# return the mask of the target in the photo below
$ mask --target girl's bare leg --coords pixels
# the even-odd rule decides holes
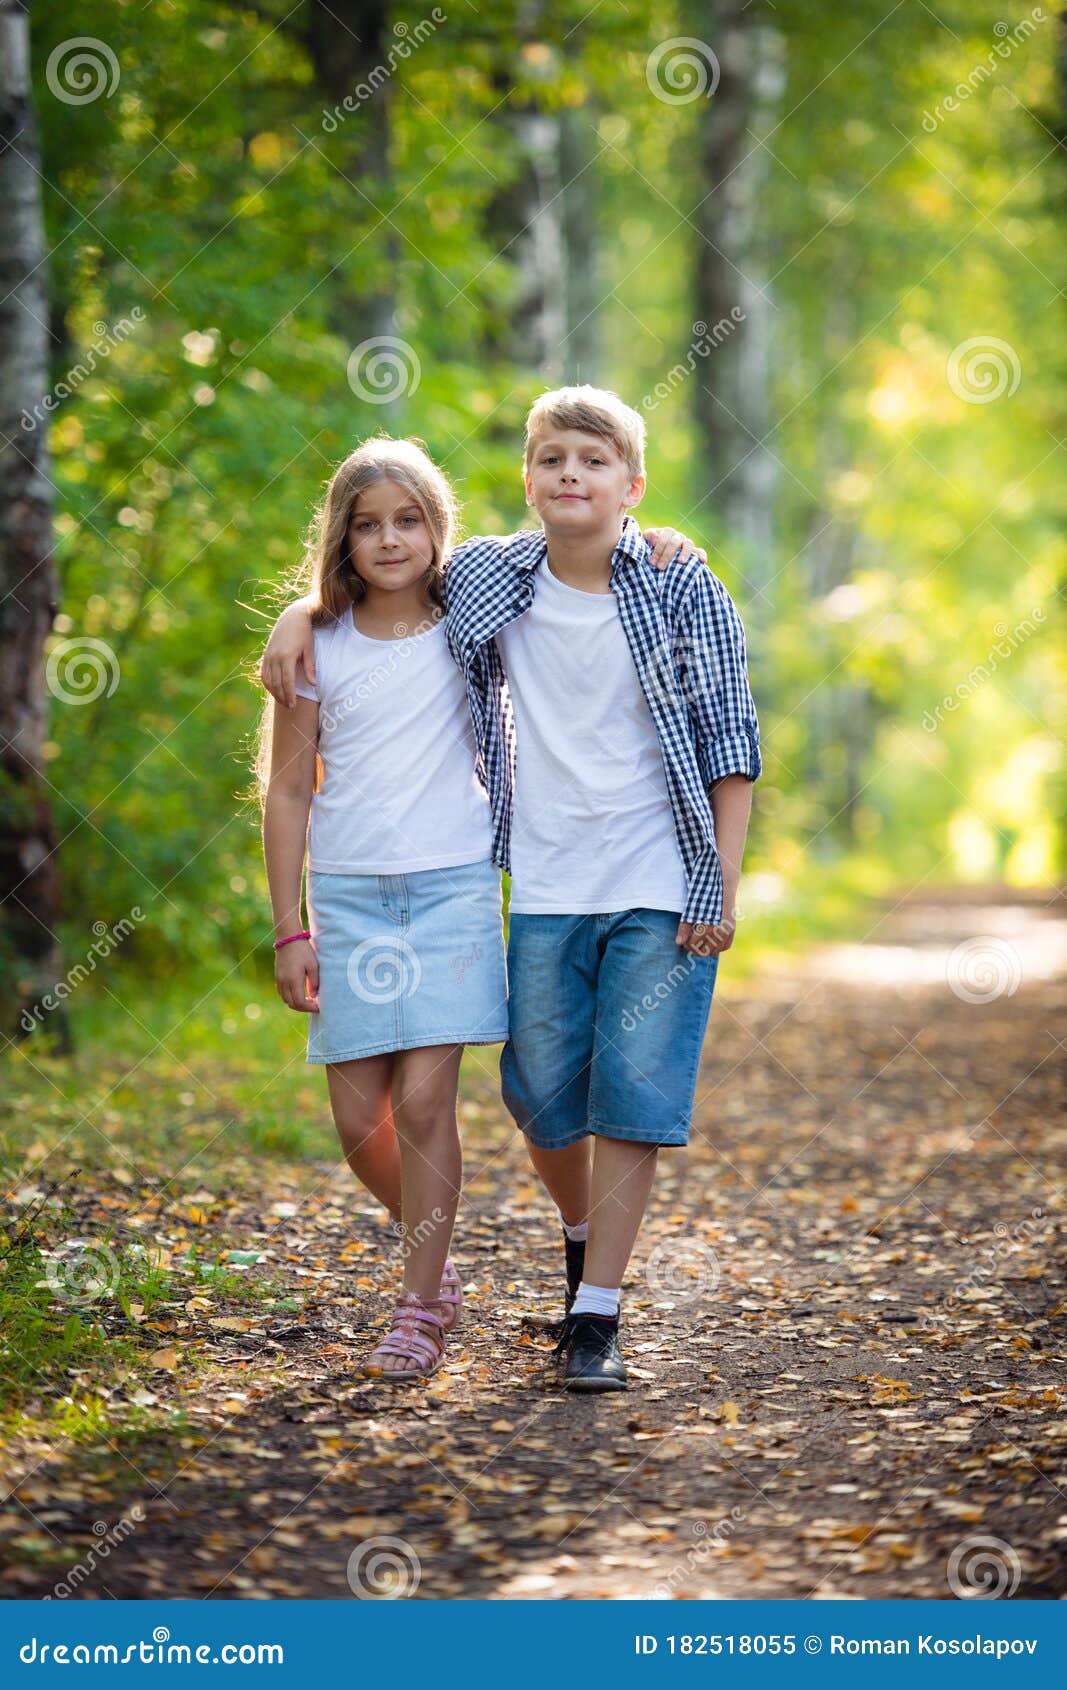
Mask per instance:
[[[405,1243],[404,1288],[427,1300],[438,1299],[445,1260],[448,1255],[462,1182],[462,1160],[456,1107],[459,1070],[463,1046],[449,1045],[396,1052],[393,1058],[392,1101],[402,1172]]]
[[[401,1164],[391,1100],[393,1054],[385,1054],[364,1059],[327,1065],[327,1077],[333,1118],[348,1165],[364,1187],[384,1205],[394,1220],[401,1219]]]

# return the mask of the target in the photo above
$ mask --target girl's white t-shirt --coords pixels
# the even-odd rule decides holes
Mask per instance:
[[[320,873],[385,874],[416,872],[489,860],[493,846],[489,801],[475,774],[475,746],[461,673],[447,650],[444,621],[404,639],[378,640],[359,633],[350,610],[339,620],[313,632],[317,685],[308,684],[302,665],[298,667],[296,692],[319,703],[319,749],[325,776],[311,803],[309,868]]]
[[[538,567],[535,597],[529,609],[494,636],[504,666],[515,719],[516,771],[511,846],[511,910],[517,913],[608,913],[641,907],[680,912],[686,903],[687,879],[678,841],[657,730],[643,692],[613,592],[592,595],[555,578],[545,560]]]

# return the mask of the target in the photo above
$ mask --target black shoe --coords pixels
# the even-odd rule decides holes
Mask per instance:
[[[555,1353],[564,1360],[564,1386],[565,1390],[590,1393],[627,1389],[627,1376],[618,1345],[619,1318],[615,1317],[569,1313],[565,1318]]]
[[[583,1278],[586,1250],[586,1241],[573,1241],[564,1232],[567,1289],[565,1295],[565,1314],[568,1315]]]

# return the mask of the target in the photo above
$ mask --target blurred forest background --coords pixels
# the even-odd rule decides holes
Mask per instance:
[[[356,441],[378,430],[419,435],[458,487],[468,533],[526,525],[519,470],[522,418],[536,392],[569,379],[612,385],[644,412],[651,442],[644,520],[674,523],[702,543],[744,613],[765,748],[741,903],[753,944],[787,944],[853,922],[856,900],[902,881],[1049,882],[1062,870],[1062,770],[1054,725],[1063,688],[1053,611],[1065,561],[1064,278],[1067,49],[1058,17],[1039,7],[1010,20],[991,0],[687,5],[451,4],[421,13],[350,1],[99,0],[90,19],[67,0],[35,0],[30,33],[47,247],[48,406],[59,612],[49,639],[44,794],[53,809],[64,968],[104,929],[131,922],[108,970],[149,980],[268,978],[267,905],[246,757],[259,699],[248,679],[324,478]],[[25,947],[34,924],[10,898],[6,964],[26,988]],[[15,452],[46,429],[21,420]],[[54,954],[28,983],[39,996]]]

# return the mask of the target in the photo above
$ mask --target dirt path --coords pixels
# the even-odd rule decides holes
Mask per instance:
[[[632,1389],[604,1399],[569,1399],[554,1386],[547,1345],[523,1320],[557,1313],[561,1254],[542,1198],[489,1082],[464,1110],[470,1190],[456,1249],[466,1274],[468,1316],[446,1372],[429,1387],[396,1393],[351,1371],[390,1305],[381,1288],[384,1229],[353,1215],[347,1174],[306,1166],[255,1200],[239,1194],[213,1217],[218,1239],[262,1237],[271,1269],[309,1299],[305,1321],[246,1316],[201,1330],[193,1310],[184,1323],[182,1368],[160,1377],[188,1418],[175,1434],[64,1455],[26,1449],[16,1490],[25,1521],[87,1559],[135,1505],[145,1513],[75,1587],[82,1596],[346,1597],[351,1587],[433,1597],[947,1596],[985,1582],[1009,1595],[1054,1597],[1067,1591],[1067,1347],[1061,1225],[1064,1138],[1061,1022],[1065,902],[993,891],[905,900],[861,948],[838,947],[739,991],[724,971],[705,1054],[693,1146],[663,1159],[657,1193],[623,1299]],[[7,1589],[20,1596],[52,1590],[57,1575],[19,1560]]]

